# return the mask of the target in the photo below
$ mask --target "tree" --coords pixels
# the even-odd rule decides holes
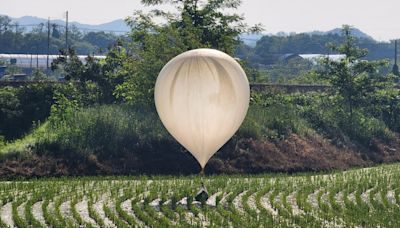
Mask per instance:
[[[35,69],[37,70],[33,71],[32,78],[32,80],[37,81],[41,81],[48,80],[48,79],[45,73],[44,73],[39,69]]]
[[[17,93],[17,89],[8,87],[7,87],[0,89],[0,136],[4,136],[8,139],[14,137],[16,129],[15,128],[15,121],[22,115],[21,106]]]
[[[113,74],[117,69],[121,68],[127,58],[125,49],[117,45],[109,50],[105,60],[96,58],[93,56],[87,56],[84,64],[79,58],[74,50],[70,49],[67,56],[65,51],[61,51],[59,57],[53,61],[51,67],[53,71],[57,69],[61,70],[64,74],[65,80],[74,82],[75,86],[79,84],[82,93],[91,96],[90,92],[101,93],[101,94],[95,96],[99,99],[89,99],[99,103],[114,103],[116,100],[113,94],[115,87],[123,82],[121,75]]]
[[[4,16],[0,15],[0,35],[8,30],[12,20],[8,16]]]
[[[163,66],[173,57],[185,51],[198,48],[212,48],[220,50],[233,55],[236,47],[239,42],[239,34],[250,31],[259,31],[261,26],[255,26],[249,29],[243,22],[243,17],[236,14],[223,13],[229,10],[235,10],[240,4],[241,0],[209,0],[205,1],[195,0],[142,0],[143,5],[153,6],[165,3],[171,3],[179,13],[175,14],[158,10],[154,10],[147,14],[137,11],[133,17],[127,19],[127,23],[133,28],[130,34],[132,41],[130,45],[130,53],[134,53],[116,74],[123,74],[128,76],[123,84],[118,86],[115,92],[116,95],[129,102],[149,104],[153,102],[153,91],[156,78]],[[154,21],[156,17],[161,17],[166,23],[162,24],[158,24]]]
[[[61,34],[58,28],[57,29],[58,25],[54,23],[51,25],[52,27],[51,37],[54,38],[59,39],[61,35]]]
[[[117,38],[117,36],[111,33],[106,33],[102,31],[100,32],[90,32],[84,35],[83,40],[96,46],[102,48],[106,48],[112,45],[116,42]]]
[[[347,115],[348,127],[352,127],[354,115],[354,111],[358,108],[370,106],[372,98],[376,95],[377,91],[384,88],[393,82],[393,77],[387,77],[379,72],[380,68],[381,68],[389,63],[385,60],[373,61],[362,60],[367,55],[368,51],[357,46],[355,40],[351,33],[351,27],[347,25],[344,25],[342,31],[342,35],[344,39],[343,43],[339,45],[331,44],[329,46],[332,51],[345,55],[346,56],[339,61],[331,60],[328,56],[322,61],[325,68],[321,75],[325,79],[332,85],[334,94],[335,94],[342,109]]]

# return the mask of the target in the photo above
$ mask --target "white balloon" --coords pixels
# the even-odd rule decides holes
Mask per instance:
[[[245,73],[239,64],[231,57],[223,52],[211,49],[196,49],[180,54],[167,63],[159,74],[155,86],[155,103],[157,111],[162,122],[171,135],[192,154],[203,168],[215,152],[219,149],[230,139],[240,126],[246,115],[250,98],[250,90],[248,81]]]

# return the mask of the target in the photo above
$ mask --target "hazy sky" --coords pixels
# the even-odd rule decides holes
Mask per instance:
[[[396,38],[400,38],[400,0],[282,0],[242,0],[242,6],[238,9],[238,13],[245,15],[247,24],[263,23],[267,33],[275,33],[280,31],[291,32],[306,32],[316,30],[324,31],[339,27],[343,24],[349,24],[358,28],[372,36],[378,40],[388,40]],[[124,18],[132,14],[133,10],[144,9],[139,0],[24,0],[0,0],[0,14],[5,14],[14,17],[18,17],[26,15],[36,16],[45,18],[49,17],[62,20],[64,11],[69,10],[69,17],[71,21],[78,21],[83,23],[98,24],[110,21],[116,19]]]

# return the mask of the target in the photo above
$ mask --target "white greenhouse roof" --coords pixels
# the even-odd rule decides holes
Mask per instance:
[[[314,61],[324,58],[328,57],[329,59],[334,61],[338,61],[346,57],[345,56],[344,54],[333,54],[329,55],[323,54],[300,54],[298,55],[304,59],[305,59],[309,60]]]
[[[0,54],[0,60],[2,60],[10,63],[11,59],[16,59],[16,66],[25,68],[29,68],[31,67],[35,68],[39,65],[39,68],[46,68],[47,66],[47,55],[25,54]],[[61,55],[49,55],[49,64],[50,66],[53,61],[53,60],[59,57]],[[78,55],[78,57],[83,63],[87,60],[84,60],[88,57],[85,55]],[[94,58],[100,59],[104,59],[107,57],[105,56],[95,55]]]

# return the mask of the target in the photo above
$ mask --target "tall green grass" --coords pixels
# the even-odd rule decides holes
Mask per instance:
[[[55,132],[50,131],[49,129],[48,122],[46,122],[38,126],[29,134],[20,139],[15,140],[10,142],[5,142],[2,144],[0,144],[0,158],[1,158],[6,155],[8,156],[13,155],[20,155],[28,152],[32,152],[33,147],[35,147],[36,143],[43,139],[49,140],[53,140],[55,136]]]
[[[40,153],[44,153],[53,150],[65,151],[65,150],[88,154],[92,153],[103,156],[113,156],[137,148],[145,146],[151,147],[154,144],[166,143],[178,145],[166,130],[162,124],[154,108],[148,107],[137,107],[125,105],[104,105],[87,108],[83,108],[68,112],[62,119],[50,117],[48,121],[37,127],[34,131],[23,138],[7,144],[0,147],[1,154],[8,154],[12,153],[21,154],[28,151],[34,151]],[[276,104],[269,107],[265,107],[256,105],[251,105],[245,120],[235,136],[235,138],[249,138],[258,139],[262,138],[275,139],[280,139],[288,136],[292,133],[303,134],[309,131],[307,124],[298,114],[293,106],[289,105],[280,105]]]
[[[249,109],[246,118],[243,123],[237,134],[238,137],[250,138],[259,139],[263,138],[272,139],[282,139],[287,137],[294,133],[301,135],[304,135],[311,132],[307,122],[301,117],[295,107],[291,105],[281,104],[273,104],[268,107],[263,106],[259,105],[252,105]]]
[[[51,144],[56,144],[62,148],[70,149],[84,153],[94,153],[102,155],[112,156],[138,146],[165,140],[173,140],[167,132],[160,121],[154,109],[146,107],[136,107],[124,105],[104,105],[78,110],[72,113],[61,122],[48,124],[47,130],[53,133],[55,137],[48,139],[41,139],[38,143],[39,148]]]

